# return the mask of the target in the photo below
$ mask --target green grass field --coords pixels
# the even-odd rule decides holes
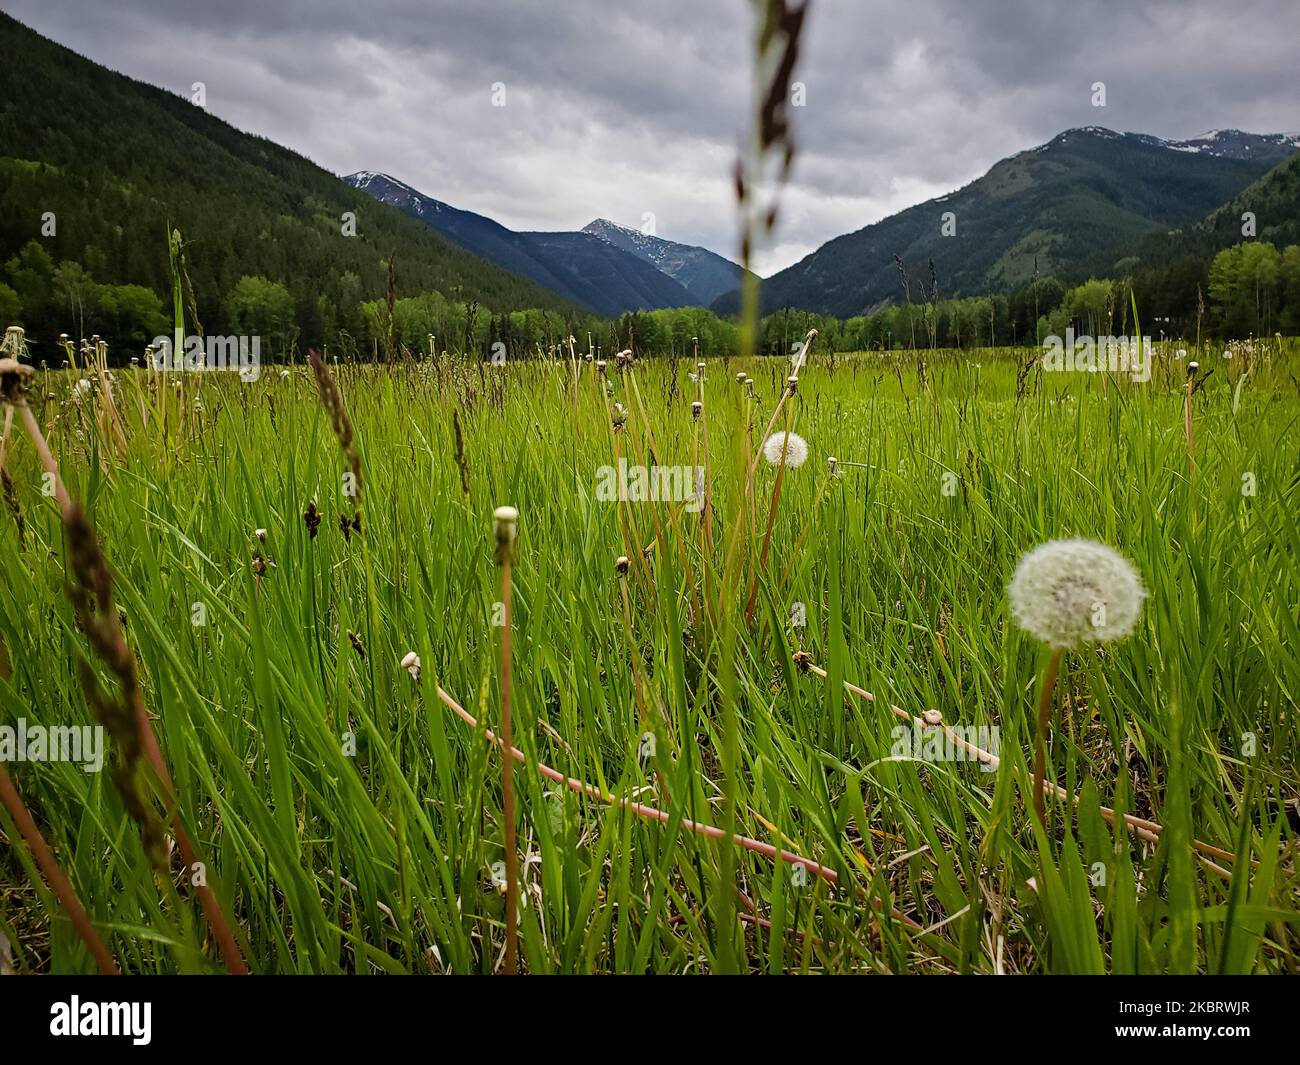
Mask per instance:
[[[112,410],[99,389],[75,401],[72,374],[36,374],[30,400],[73,498],[83,500],[114,573],[116,601],[190,836],[252,972],[498,972],[505,949],[503,754],[482,732],[501,719],[502,570],[493,559],[492,512],[503,503],[519,508],[511,609],[513,740],[526,759],[516,766],[520,969],[532,972],[1295,972],[1300,965],[1296,693],[1300,692],[1300,347],[1273,341],[1253,352],[1200,351],[1205,386],[1194,395],[1194,473],[1184,429],[1185,363],[1164,351],[1148,384],[1109,374],[1018,372],[1024,351],[812,355],[775,423],[808,441],[808,462],[783,471],[767,557],[760,566],[777,469],[760,460],[750,493],[745,478],[791,369],[786,360],[711,360],[701,389],[692,364],[647,360],[599,375],[592,363],[331,365],[355,433],[362,475],[357,501],[343,493],[347,464],[308,367],[243,385],[234,375],[115,371]],[[7,769],[109,949],[128,973],[224,971],[224,963],[179,852],[157,877],[109,773],[34,761]],[[114,682],[81,633],[65,590],[68,541],[32,444],[14,421],[4,462],[14,485],[0,522],[0,723],[94,724],[76,666],[86,657],[107,687]],[[1073,798],[1049,802],[1046,830],[1035,830],[1029,775],[1038,684],[1049,653],[1014,626],[1004,589],[1022,553],[1068,535],[1103,541],[1130,558],[1150,594],[1129,638],[1064,656],[1047,770]],[[19,972],[93,972],[93,962],[5,812],[0,810],[0,925]],[[709,505],[598,499],[599,467],[628,463],[708,467]],[[917,744],[900,756],[891,705],[995,736],[1000,766],[927,758]],[[777,846],[812,868],[691,830],[683,818]],[[1101,805],[1160,823],[1152,839],[1103,819]],[[536,771],[538,761],[601,792],[583,794]],[[473,730],[439,696],[439,688],[480,722]],[[303,516],[312,503],[322,519],[313,539]],[[631,800],[666,812],[656,819],[626,808]],[[418,682],[401,663],[409,651],[420,657]],[[359,500],[361,529],[339,530]]]

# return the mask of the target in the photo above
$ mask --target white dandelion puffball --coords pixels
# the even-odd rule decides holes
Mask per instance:
[[[809,449],[807,442],[795,433],[776,432],[767,439],[763,446],[764,455],[768,463],[774,466],[785,465],[793,468],[801,466],[808,459]]]
[[[1115,550],[1097,542],[1078,539],[1045,542],[1022,557],[1008,587],[1011,610],[1017,622],[1030,635],[1054,647],[1074,647],[1084,643],[1103,642],[1125,637],[1137,623],[1146,593],[1139,576],[1131,564]]]

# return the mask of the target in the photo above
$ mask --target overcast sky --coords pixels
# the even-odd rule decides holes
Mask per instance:
[[[45,35],[111,68],[188,96],[192,82],[205,82],[207,108],[237,126],[293,148],[340,175],[363,169],[384,171],[437,198],[521,229],[575,229],[600,215],[637,228],[651,212],[657,235],[738,257],[731,173],[748,110],[752,9],[746,0],[214,0],[0,0],[0,7]],[[793,111],[799,153],[777,233],[754,264],[764,274],[788,265],[829,239],[973,180],[998,160],[1074,126],[1100,125],[1182,139],[1216,127],[1272,132],[1300,130],[1299,0],[813,0],[798,79],[805,84],[805,106]],[[1092,106],[1093,82],[1106,84],[1106,107]],[[505,107],[492,106],[495,83],[505,86]]]

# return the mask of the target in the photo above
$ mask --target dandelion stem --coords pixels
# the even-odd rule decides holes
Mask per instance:
[[[1044,792],[1043,782],[1045,777],[1046,755],[1046,738],[1050,726],[1052,699],[1063,649],[1057,646],[1052,652],[1043,677],[1041,686],[1035,735],[1035,755],[1033,773],[1033,797],[1035,813],[1040,825],[1045,825]]]
[[[781,454],[770,500],[767,523],[758,561],[751,575],[749,590],[745,613],[746,626],[751,622],[756,604],[760,575],[765,569],[782,488],[790,440],[790,416],[787,412],[786,429],[783,437]]]

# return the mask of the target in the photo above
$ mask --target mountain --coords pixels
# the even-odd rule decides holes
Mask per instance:
[[[740,287],[745,272],[741,266],[703,247],[681,244],[641,232],[602,218],[588,223],[582,230],[639,257],[682,284],[695,302],[706,307],[720,296]]]
[[[208,332],[232,333],[228,299],[242,276],[262,276],[287,288],[302,344],[317,343],[338,330],[363,331],[359,302],[384,297],[388,282],[387,258],[394,252],[398,295],[437,291],[499,311],[531,306],[576,313],[576,308],[551,292],[476,256],[396,210],[381,206],[307,159],[266,139],[242,132],[179,95],[130,79],[89,61],[0,13],[0,201],[0,265],[26,247],[38,271],[78,263],[96,284],[138,285],[171,299],[167,233],[178,228],[187,244],[187,268],[202,326]],[[66,299],[46,307],[32,296],[21,305],[22,322],[39,346],[59,331],[73,332]],[[343,235],[345,212],[356,214],[356,236]],[[86,329],[114,338],[90,313]],[[13,271],[0,270],[0,282],[14,282]],[[32,282],[31,292],[55,287]]]
[[[1063,132],[1048,143],[998,162],[982,177],[960,189],[833,240],[762,284],[763,312],[789,307],[847,317],[905,298],[895,257],[904,260],[913,301],[925,300],[931,286],[931,261],[941,297],[1002,291],[1031,280],[1037,259],[1038,274],[1078,279],[1120,271],[1144,238],[1197,222],[1236,195],[1300,147],[1300,137],[1217,131],[1183,143],[1089,126]],[[712,305],[721,313],[736,313],[739,295],[733,291]],[[956,226],[952,236],[943,235],[945,220]]]
[[[1197,137],[1181,141],[1164,140],[1145,134],[1124,134],[1131,137],[1180,151],[1241,160],[1252,160],[1273,166],[1295,155],[1300,149],[1300,133],[1256,134],[1234,129],[1212,130]]]
[[[679,282],[643,258],[588,232],[521,232],[508,229],[490,218],[456,208],[428,196],[386,174],[362,170],[343,179],[355,188],[416,218],[471,252],[546,287],[561,296],[601,315],[614,316],[630,311],[687,306],[699,303]]]

